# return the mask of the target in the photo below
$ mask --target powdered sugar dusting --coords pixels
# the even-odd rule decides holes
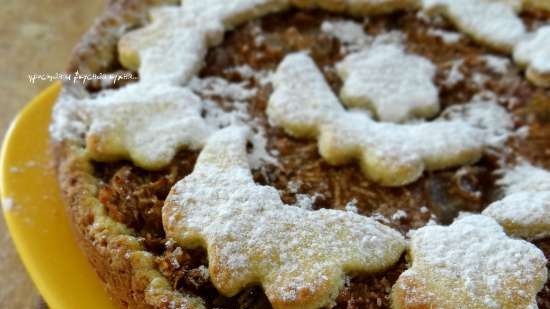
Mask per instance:
[[[458,219],[449,227],[434,225],[424,227],[411,233],[410,253],[412,260],[412,267],[401,275],[392,291],[392,301],[399,308],[421,307],[436,308],[536,308],[536,295],[542,288],[547,279],[546,260],[542,251],[528,242],[509,238],[492,218],[480,215],[469,215]]]
[[[544,191],[542,192],[522,192],[511,194],[500,200],[489,205],[483,212],[483,214],[492,217],[502,225],[509,234],[529,239],[533,239],[544,238],[550,236],[550,191]]]
[[[79,141],[85,135],[89,125],[89,118],[83,99],[88,97],[88,95],[83,89],[75,88],[75,93],[69,93],[68,90],[64,89],[59,96],[53,110],[52,117],[53,120],[49,128],[50,134],[53,140],[58,141],[66,140],[73,141]]]
[[[468,123],[474,127],[483,129],[487,145],[498,147],[504,145],[514,127],[513,121],[510,114],[494,100],[486,100],[475,96],[470,103],[463,105],[457,105],[450,107],[443,112],[441,117],[452,120],[453,119],[459,119]]]
[[[399,122],[416,116],[423,117],[431,117],[439,111],[438,91],[433,81],[436,69],[430,61],[422,57],[405,53],[402,46],[397,44],[379,44],[367,50],[349,55],[337,65],[337,70],[344,83],[340,95],[344,103],[349,107],[365,107],[373,109],[379,119],[383,121]]]
[[[220,128],[233,125],[247,125],[252,127],[254,132],[251,136],[250,140],[252,147],[249,156],[249,162],[252,168],[258,168],[266,163],[277,164],[277,159],[267,151],[267,141],[263,127],[254,119],[250,115],[247,110],[248,102],[256,93],[258,89],[251,87],[248,81],[236,83],[232,83],[221,77],[214,77],[200,78],[194,77],[189,84],[189,87],[204,98],[204,104],[203,108],[206,113],[205,117],[207,122],[215,127]],[[226,101],[231,101],[235,109],[231,111],[225,111],[214,102],[209,99],[220,98]],[[251,70],[246,71],[254,75]]]
[[[526,163],[522,164],[504,172],[503,176],[497,183],[505,188],[505,197],[502,199],[489,205],[482,213],[493,218],[499,222],[509,234],[530,239],[536,239],[550,236],[550,172]]]
[[[385,185],[397,186],[412,182],[418,178],[425,169],[435,170],[474,162],[479,159],[485,146],[489,145],[487,129],[494,130],[487,127],[480,127],[459,117],[442,118],[435,121],[406,124],[378,123],[372,120],[366,113],[359,111],[347,111],[342,107],[313,61],[305,53],[289,54],[279,66],[274,78],[275,91],[270,98],[267,113],[272,124],[283,127],[288,133],[298,137],[318,138],[319,152],[331,164],[342,164],[354,159],[358,160],[365,175],[375,181]]]
[[[452,87],[464,80],[464,76],[460,70],[460,67],[463,65],[464,61],[463,59],[458,59],[451,62],[450,65],[449,69],[448,69],[446,78],[443,82],[444,85],[448,87]]]
[[[216,133],[210,138],[198,159],[193,173],[175,185],[163,209],[163,220],[166,233],[184,247],[202,246],[208,249],[209,267],[211,280],[223,295],[233,295],[253,283],[261,283],[274,308],[317,308],[331,303],[344,283],[344,273],[349,272],[369,272],[383,270],[397,261],[405,247],[405,241],[399,233],[369,218],[349,212],[323,209],[315,211],[284,205],[276,189],[255,184],[249,169],[246,153],[247,130],[241,127],[230,127]]]
[[[260,86],[264,86],[271,82],[272,71],[266,70],[256,70],[248,65],[242,65],[240,66],[232,67],[225,70],[225,72],[234,72],[239,74],[243,78],[250,79],[254,79],[256,83],[260,85]]]
[[[190,82],[188,86],[192,90],[199,93],[204,96],[217,97],[222,97],[234,101],[245,101],[256,95],[257,89],[248,87],[246,82],[232,83],[221,77],[215,77],[199,78],[195,77]]]

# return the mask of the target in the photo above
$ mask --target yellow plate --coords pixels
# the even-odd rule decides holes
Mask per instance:
[[[84,255],[79,249],[68,221],[52,166],[52,160],[49,151],[49,137],[48,130],[53,105],[60,89],[60,83],[55,83],[28,104],[15,119],[5,138],[0,159],[0,187],[3,208],[8,227],[20,256],[37,288],[52,309],[116,309],[109,299],[99,279],[91,268]]]

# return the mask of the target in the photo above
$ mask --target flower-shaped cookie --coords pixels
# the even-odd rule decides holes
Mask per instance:
[[[482,215],[471,215],[459,219],[449,226],[427,226],[411,232],[410,255],[412,262],[412,267],[404,272],[393,287],[391,296],[393,309],[432,308],[446,309],[465,308],[487,309],[506,308],[536,308],[536,295],[542,288],[547,279],[546,259],[542,251],[526,241],[509,238],[495,220]]]
[[[398,122],[417,117],[430,117],[435,115],[439,110],[438,90],[433,82],[436,70],[435,66],[428,60],[422,57],[405,53],[402,46],[395,44],[380,44],[359,52],[348,55],[344,60],[337,65],[338,74],[344,80],[344,84],[340,92],[340,96],[344,104],[349,107],[360,107],[372,109],[380,121]]]
[[[482,213],[493,218],[502,225],[508,234],[525,238],[530,239],[544,238],[550,236],[550,172],[527,164],[523,164],[505,172],[504,177],[497,183],[505,187],[505,196],[504,198],[489,205]]]
[[[82,105],[89,111],[90,127],[86,136],[86,149],[94,159],[105,161],[127,158],[132,159],[135,164],[143,168],[154,169],[160,168],[169,163],[179,148],[186,147],[193,149],[200,149],[213,130],[201,116],[202,101],[188,89],[168,85],[136,83],[114,91],[107,91],[94,98],[85,99]]]
[[[283,204],[276,188],[255,184],[247,160],[246,146],[248,131],[242,127],[229,127],[214,134],[208,141],[198,158],[193,173],[176,184],[166,201],[163,211],[163,222],[167,235],[185,247],[204,247],[208,252],[210,280],[223,295],[232,296],[251,284],[261,284],[274,308],[297,309],[315,309],[330,304],[343,286],[345,273],[374,272],[383,270],[396,262],[405,248],[406,243],[398,232],[371,219],[351,212],[325,209],[314,211]]]
[[[374,121],[363,112],[345,110],[310,57],[303,53],[288,55],[279,66],[274,78],[274,91],[269,100],[267,113],[271,123],[282,127],[290,134],[297,137],[318,138],[320,155],[332,164],[342,164],[354,159],[358,160],[365,175],[371,179],[384,185],[397,186],[409,183],[420,177],[424,169],[435,170],[472,163],[479,159],[485,146],[491,143],[491,132],[500,130],[481,123],[473,124],[460,118],[440,119],[435,121],[410,124],[379,123]],[[509,124],[509,116],[502,108],[493,104],[490,109],[507,120],[498,123]]]

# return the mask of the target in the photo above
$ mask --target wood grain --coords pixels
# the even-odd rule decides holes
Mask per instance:
[[[72,48],[103,8],[104,2],[100,1],[72,0],[2,0],[0,14],[0,94],[1,99],[0,108],[0,139],[2,139],[11,119],[22,106],[50,83],[46,81],[41,81],[33,84],[29,82],[28,75],[34,73],[53,73],[62,72]],[[22,266],[14,249],[2,217],[0,224],[0,308],[34,309],[43,307],[41,300]]]

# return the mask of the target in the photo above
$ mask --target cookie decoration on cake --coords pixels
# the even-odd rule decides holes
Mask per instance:
[[[251,284],[260,284],[275,309],[314,309],[330,304],[343,286],[345,273],[379,272],[391,266],[398,260],[407,244],[400,233],[370,218],[350,212],[324,209],[312,211],[284,204],[275,188],[255,184],[249,166],[246,150],[248,130],[242,127],[230,127],[217,132],[211,137],[199,156],[192,173],[174,186],[163,209],[163,221],[167,235],[186,248],[203,247],[208,251],[210,278],[218,290],[226,296],[232,296]]]
[[[282,127],[291,135],[302,138],[317,138],[320,155],[331,164],[338,165],[357,160],[363,172],[370,179],[386,186],[400,186],[413,182],[421,176],[424,170],[435,170],[473,163],[480,158],[484,148],[490,144],[489,132],[460,118],[440,119],[435,121],[410,124],[399,124],[376,122],[366,112],[345,110],[310,57],[303,53],[290,54],[281,62],[274,77],[274,91],[270,98],[266,112],[272,124]],[[500,106],[493,107],[506,117],[506,112]],[[508,127],[508,121],[501,122]]]
[[[405,53],[402,46],[395,44],[380,44],[359,52],[350,54],[336,66],[338,72],[344,83],[340,92],[340,98],[348,108],[358,107],[371,109],[380,121],[399,122],[413,118],[430,118],[439,112],[439,106],[438,91],[433,81],[436,71],[435,66],[428,60],[422,57]]]
[[[536,308],[536,294],[540,291],[547,279],[546,260],[543,253],[535,246],[525,241],[509,238],[498,223],[489,217],[478,215],[468,215],[458,219],[449,226],[432,225],[410,232],[411,239],[409,252],[412,262],[412,267],[402,273],[392,289],[392,305],[393,309],[422,308],[478,308],[482,309],[503,308]]]
[[[521,19],[517,16],[517,12],[521,9],[521,0],[463,0],[459,1],[449,0],[421,0],[423,9],[433,14],[441,14],[447,17],[455,24],[457,28],[474,38],[475,40],[499,50],[506,52],[510,52],[526,33],[525,27]]]
[[[196,95],[187,89],[163,84],[147,85],[139,82],[114,91],[106,92],[97,97],[88,99],[82,103],[90,112],[90,127],[86,137],[86,148],[94,159],[108,161],[130,158],[138,166],[148,169],[158,169],[167,165],[173,158],[177,151],[185,147],[191,149],[200,149],[213,130],[201,115],[202,102]]]
[[[509,235],[531,239],[540,239],[550,236],[550,172],[540,168],[524,163],[504,172],[503,176],[498,183],[504,187],[504,198],[489,205],[483,212],[483,214],[491,217],[501,224]]]
[[[53,116],[52,143],[60,181],[79,240],[113,298],[126,307],[138,309],[253,308],[297,309],[327,307],[358,309],[375,307],[392,308],[529,308],[550,306],[544,257],[536,246],[548,256],[548,147],[546,74],[548,13],[533,10],[540,0],[233,0],[130,0],[112,2],[111,11],[94,26],[72,61],[99,73],[125,73],[135,77],[120,84],[101,82],[78,84],[66,82]],[[538,168],[525,164],[506,168],[522,156]],[[462,212],[483,214],[455,219]],[[409,247],[409,260],[401,255]],[[410,232],[410,243],[402,236]]]

